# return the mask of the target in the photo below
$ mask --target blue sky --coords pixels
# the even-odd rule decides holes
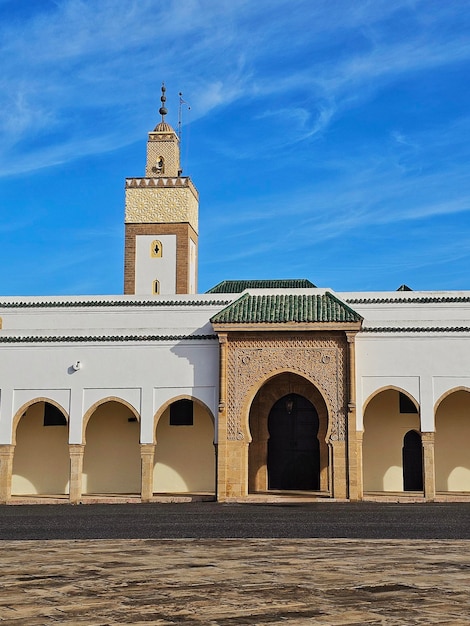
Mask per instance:
[[[191,176],[200,193],[199,290],[204,291],[223,279],[260,278],[310,278],[316,285],[342,291],[394,290],[404,282],[415,290],[470,289],[470,5],[467,0],[118,0],[0,0],[0,239],[1,295],[123,293],[124,178],[144,175],[147,132],[159,121],[160,84],[166,81],[170,124],[177,125],[178,91],[192,107],[184,115],[182,154],[184,173]]]

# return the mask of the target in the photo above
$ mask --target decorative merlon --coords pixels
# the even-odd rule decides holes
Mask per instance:
[[[158,187],[175,188],[186,187],[191,189],[198,198],[198,194],[197,190],[189,177],[141,177],[137,178],[126,178],[125,184],[127,188],[135,188]]]

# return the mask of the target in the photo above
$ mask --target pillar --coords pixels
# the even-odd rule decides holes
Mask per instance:
[[[346,336],[348,348],[348,382],[347,386],[348,398],[347,437],[348,447],[347,451],[348,465],[347,477],[348,483],[348,495],[351,500],[359,500],[358,479],[358,461],[357,456],[358,450],[356,434],[356,390],[355,367],[355,339],[356,333],[352,332],[346,332]]]
[[[334,440],[330,440],[331,452],[332,476],[332,498],[344,499],[348,498],[347,469],[347,443],[344,441]]]
[[[15,446],[10,444],[0,444],[0,504],[4,504],[10,500],[11,496],[12,471]]]
[[[154,464],[155,444],[140,444],[141,462],[141,502],[149,502],[153,495],[153,472]]]
[[[363,437],[364,431],[356,431],[357,460],[357,494],[358,500],[363,500],[363,461],[362,457],[363,443]]]
[[[227,334],[222,333],[218,335],[219,343],[219,396],[217,428],[218,428],[216,450],[217,467],[216,472],[216,498],[219,502],[225,500],[227,496],[227,487],[226,483],[227,473],[227,405],[226,401],[227,395]]]
[[[423,449],[423,476],[424,496],[426,501],[434,501],[436,493],[435,484],[434,444],[435,434],[434,432],[422,432],[421,436]]]
[[[82,493],[82,485],[83,463],[84,452],[85,446],[82,444],[69,444],[70,466],[70,476],[69,499],[70,502],[76,504],[81,501]]]

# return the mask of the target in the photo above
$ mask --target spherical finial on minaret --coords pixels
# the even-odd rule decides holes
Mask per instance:
[[[165,106],[166,98],[165,94],[166,90],[165,84],[163,83],[162,82],[161,92],[162,90],[161,101],[162,105],[159,110],[160,115],[161,113],[162,118],[162,122],[164,122],[164,117],[167,113],[167,110]]]

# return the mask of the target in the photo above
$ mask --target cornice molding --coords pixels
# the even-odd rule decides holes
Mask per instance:
[[[11,302],[0,302],[0,309],[5,308],[75,308],[120,307],[170,307],[177,306],[186,307],[209,306],[226,306],[232,302],[232,300],[209,300],[205,301],[193,300],[192,301],[176,300],[161,301],[157,300],[122,301],[118,300],[92,300],[88,301],[35,301],[29,302],[25,301]]]
[[[470,303],[470,297],[466,296],[458,297],[459,296],[439,297],[433,297],[428,297],[395,298],[361,298],[355,299],[355,298],[344,300],[349,304],[396,304],[394,303],[403,304],[422,304],[445,303]]]
[[[445,333],[470,332],[470,327],[364,327],[360,330],[360,334],[365,333]]]
[[[140,342],[173,341],[217,340],[217,335],[213,334],[209,335],[109,335],[102,335],[96,336],[90,335],[82,336],[78,335],[56,336],[0,336],[0,343],[75,343],[91,343],[96,342],[100,343],[121,342]]]

